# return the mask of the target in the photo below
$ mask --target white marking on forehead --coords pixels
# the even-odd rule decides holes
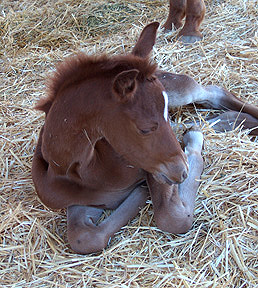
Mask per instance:
[[[164,109],[164,118],[167,122],[168,118],[168,96],[166,92],[164,91],[162,91],[162,92],[164,99],[165,104]]]

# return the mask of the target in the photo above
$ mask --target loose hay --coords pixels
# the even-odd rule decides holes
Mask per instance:
[[[205,169],[203,173],[197,201],[193,228],[182,237],[159,231],[154,224],[151,203],[141,210],[140,214],[116,235],[107,249],[98,255],[82,256],[74,254],[67,245],[65,211],[52,212],[42,205],[36,197],[30,174],[32,156],[40,128],[44,121],[44,116],[31,109],[38,99],[44,95],[46,74],[61,60],[75,51],[82,50],[87,53],[106,52],[110,54],[129,52],[144,25],[154,20],[164,22],[168,7],[167,1],[136,0],[114,1],[42,1],[21,0],[17,1],[3,0],[0,5],[0,39],[1,106],[0,146],[1,166],[0,211],[0,287],[258,287],[258,211],[257,140],[251,138],[239,128],[232,132],[217,134],[203,120]],[[186,47],[176,40],[176,31],[165,35],[160,31],[153,55],[162,69],[188,74],[204,85],[211,84],[223,86],[248,102],[258,105],[258,34],[257,30],[258,2],[249,0],[209,1],[203,27],[204,41]],[[188,107],[173,111],[173,119],[180,122],[196,117],[201,119],[207,114],[206,110]]]

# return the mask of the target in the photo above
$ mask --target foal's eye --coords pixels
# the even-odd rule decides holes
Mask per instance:
[[[148,129],[139,129],[139,130],[142,135],[146,135],[150,134],[150,133],[155,131],[155,129],[156,131],[158,126],[156,125]]]
[[[145,130],[141,129],[139,130],[142,135],[147,135],[152,131],[149,129],[143,129]]]

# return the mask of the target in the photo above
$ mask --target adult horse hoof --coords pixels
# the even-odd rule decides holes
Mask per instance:
[[[203,37],[199,36],[181,36],[180,35],[179,40],[185,44],[191,44],[202,40]]]

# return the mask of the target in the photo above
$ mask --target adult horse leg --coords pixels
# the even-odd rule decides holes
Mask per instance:
[[[185,181],[179,185],[175,184],[171,186],[164,184],[160,184],[155,181],[151,174],[148,174],[148,184],[153,204],[154,212],[154,218],[158,228],[164,231],[177,234],[178,233],[185,233],[190,229],[192,224],[195,199],[199,184],[199,179],[203,169],[203,161],[201,153],[203,142],[203,136],[200,130],[195,127],[193,127],[185,133],[183,140],[185,145],[185,152],[187,156],[189,164],[189,174]]]
[[[205,14],[205,5],[203,0],[187,0],[186,12],[186,17],[184,26],[180,32],[179,33],[180,39],[185,43],[192,43],[201,40],[203,36],[202,35],[199,30],[202,21],[203,21]]]
[[[180,28],[182,25],[182,20],[185,16],[185,15],[187,0],[170,0],[169,7],[169,14],[167,19],[163,27],[168,30],[171,30],[172,28],[172,23],[174,24],[176,28]]]
[[[176,28],[180,28],[182,25],[182,18],[186,17],[185,23],[182,29],[178,35],[181,36],[181,40],[186,43],[192,43],[198,41],[202,39],[202,35],[199,30],[200,25],[204,18],[205,12],[205,5],[203,0],[170,0],[169,13],[168,17],[164,25],[164,29],[171,30],[172,28],[172,22]]]
[[[138,186],[118,207],[112,214],[99,224],[96,224],[103,210],[98,208],[86,206],[70,206],[67,210],[67,232],[69,244],[74,251],[81,254],[85,254],[97,252],[103,250],[108,244],[110,238],[132,219],[138,213],[140,208],[144,206],[148,195],[148,189],[141,186]]]

